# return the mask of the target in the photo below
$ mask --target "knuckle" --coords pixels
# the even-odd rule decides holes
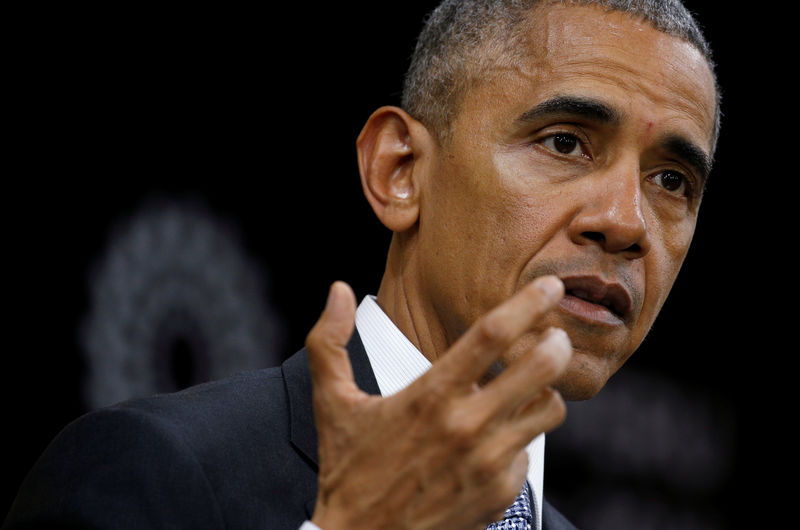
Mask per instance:
[[[502,520],[505,512],[519,494],[528,468],[527,455],[523,449],[515,455],[502,446],[494,445],[494,453],[489,452],[482,455],[480,459],[475,459],[474,479],[484,486],[480,500],[487,517],[487,522]]]
[[[315,351],[320,347],[321,338],[319,330],[317,326],[314,326],[307,335],[305,341],[305,346],[308,350]]]
[[[451,446],[458,451],[468,451],[474,448],[478,443],[480,432],[480,425],[468,415],[451,413],[445,416],[445,436]]]
[[[475,479],[482,483],[497,483],[502,471],[503,466],[496,454],[484,452],[475,457],[473,472]],[[497,495],[502,496],[503,490],[502,486],[503,480],[499,480],[501,486]]]
[[[477,332],[480,339],[483,343],[490,344],[506,344],[511,342],[514,338],[502,319],[495,315],[490,314],[483,317],[478,321],[477,328]]]
[[[509,475],[502,481],[503,483],[500,488],[500,492],[503,496],[501,501],[505,507],[509,507],[520,493],[521,485],[513,477]]]
[[[563,399],[559,393],[555,391],[551,391],[547,404],[544,411],[544,420],[547,425],[547,430],[550,430],[562,424],[566,418],[567,408]]]
[[[307,350],[314,353],[323,352],[335,347],[335,343],[329,335],[324,332],[325,331],[315,326],[306,337],[305,344]]]
[[[492,509],[496,512],[496,516],[495,520],[502,520],[505,511],[514,501],[519,494],[521,489],[521,485],[516,477],[510,473],[506,473],[496,477],[493,497],[492,498]]]
[[[436,382],[426,378],[427,379],[418,380],[420,384],[418,391],[411,394],[408,403],[410,412],[414,415],[429,418],[438,414],[445,410],[449,397],[445,388]]]
[[[312,352],[317,353],[340,349],[344,343],[342,337],[338,336],[336,332],[329,327],[318,321],[312,328],[306,336],[305,341],[305,347]]]

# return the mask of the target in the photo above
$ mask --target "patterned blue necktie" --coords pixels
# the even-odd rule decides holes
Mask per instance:
[[[487,530],[531,530],[533,525],[531,503],[531,494],[530,487],[527,480],[520,494],[509,508],[504,513],[503,520],[493,523],[487,526]]]

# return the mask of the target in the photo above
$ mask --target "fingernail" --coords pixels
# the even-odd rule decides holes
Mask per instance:
[[[560,279],[554,276],[547,276],[539,279],[537,286],[553,301],[559,300],[563,294],[563,284]]]
[[[545,331],[543,338],[544,341],[551,340],[565,341],[569,344],[569,337],[565,330],[560,328],[550,327]]]

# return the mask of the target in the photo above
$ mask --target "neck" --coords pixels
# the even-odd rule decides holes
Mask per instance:
[[[449,342],[440,318],[423,288],[423,277],[420,272],[417,261],[414,257],[415,241],[413,234],[394,234],[389,250],[386,267],[377,296],[377,303],[400,330],[432,364],[449,348]]]

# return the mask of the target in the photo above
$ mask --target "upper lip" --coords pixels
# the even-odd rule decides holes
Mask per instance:
[[[631,311],[632,301],[629,291],[621,284],[607,281],[600,277],[591,275],[585,276],[575,276],[562,278],[565,289],[565,293],[607,307],[614,313],[622,318],[626,318]]]

